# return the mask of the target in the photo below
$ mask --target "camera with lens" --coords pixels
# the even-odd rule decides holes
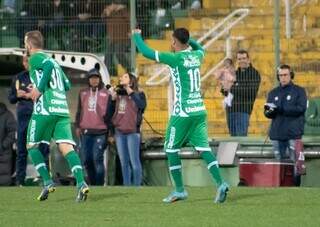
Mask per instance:
[[[266,117],[271,119],[275,118],[278,112],[278,110],[277,106],[273,103],[266,103],[264,106],[264,113]]]
[[[118,96],[119,95],[128,95],[126,90],[123,85],[119,84],[121,85],[117,85],[115,89],[115,90]]]

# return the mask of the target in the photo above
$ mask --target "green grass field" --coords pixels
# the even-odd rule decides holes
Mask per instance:
[[[143,187],[139,188],[117,187],[92,187],[87,202],[79,204],[75,203],[75,187],[58,187],[56,192],[50,195],[49,200],[42,202],[36,201],[36,197],[40,191],[39,187],[12,188],[0,188],[0,226],[84,226],[203,226],[309,226],[320,226],[320,189],[310,188],[277,188],[273,189],[255,188],[232,188],[225,203],[219,205],[212,203],[215,192],[212,188],[202,187],[187,188],[189,195],[188,200],[177,202],[173,204],[163,204],[160,200],[170,192],[169,187]]]

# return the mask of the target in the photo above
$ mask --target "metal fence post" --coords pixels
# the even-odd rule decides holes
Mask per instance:
[[[274,0],[274,33],[273,37],[274,43],[275,64],[274,70],[275,74],[276,74],[278,66],[279,66],[280,62],[280,1],[278,0]],[[276,77],[274,77],[275,83],[277,83],[277,81]]]
[[[132,29],[136,28],[136,1],[134,0],[130,0],[130,27],[132,32]],[[134,72],[136,71],[136,49],[134,41],[132,37],[131,38],[131,60],[131,71]]]
[[[285,0],[285,17],[286,23],[285,21],[286,27],[286,38],[289,39],[291,38],[291,9],[290,0]]]

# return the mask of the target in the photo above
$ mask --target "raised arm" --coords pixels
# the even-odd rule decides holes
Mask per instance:
[[[204,54],[204,50],[202,46],[195,40],[191,38],[190,38],[188,42],[192,49],[194,50],[198,50],[203,52]]]
[[[135,42],[138,49],[143,55],[145,57],[152,60],[156,60],[155,52],[156,51],[150,48],[150,47],[146,45],[141,36],[141,33],[139,33],[139,30],[134,30],[133,33],[133,37]]]
[[[134,40],[138,49],[143,55],[144,56],[149,59],[154,60],[158,62],[170,65],[176,60],[175,55],[174,53],[168,52],[160,52],[156,50],[154,50],[148,46],[146,45],[141,36],[141,30],[139,29],[134,29],[132,32]]]

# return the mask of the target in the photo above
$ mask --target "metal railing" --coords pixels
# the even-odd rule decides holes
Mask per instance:
[[[285,0],[285,10],[286,32],[286,38],[289,39],[291,38],[292,34],[291,23],[292,23],[291,19],[291,15],[292,11],[298,7],[307,3],[309,1],[307,0],[296,0],[294,4],[291,3],[291,0]]]

